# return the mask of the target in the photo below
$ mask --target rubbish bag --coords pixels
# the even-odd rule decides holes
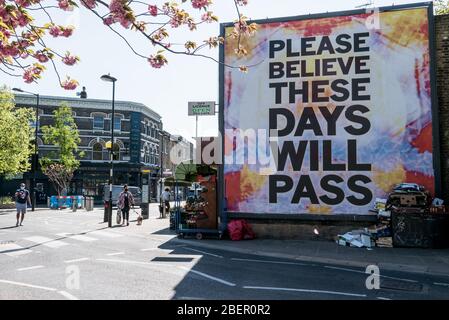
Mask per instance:
[[[247,222],[247,221],[242,219],[238,219],[236,220],[232,220],[232,221],[228,223],[228,230],[231,240],[235,241],[244,240],[254,239],[255,238],[255,234],[250,226]]]

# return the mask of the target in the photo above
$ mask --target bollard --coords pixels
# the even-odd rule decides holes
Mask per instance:
[[[73,197],[72,202],[72,211],[75,212],[77,211],[77,198],[75,197]]]

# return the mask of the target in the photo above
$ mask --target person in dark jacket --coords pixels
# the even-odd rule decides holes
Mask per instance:
[[[125,183],[124,187],[124,191],[122,191],[119,195],[119,197],[117,203],[118,209],[119,207],[122,213],[123,219],[122,227],[126,225],[129,226],[129,216],[130,206],[134,207],[134,199],[132,193],[128,191],[128,187]]]
[[[16,227],[18,227],[19,225],[19,219],[20,221],[20,226],[24,225],[23,224],[23,220],[27,211],[27,204],[31,206],[30,194],[28,190],[25,188],[25,184],[21,182],[20,187],[20,188],[16,190],[15,197],[16,207],[17,211],[16,220],[17,218]]]

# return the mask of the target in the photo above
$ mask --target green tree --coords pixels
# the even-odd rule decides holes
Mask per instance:
[[[435,1],[436,13],[439,14],[449,14],[449,1],[447,0],[437,0]]]
[[[20,173],[27,172],[30,168],[30,155],[34,150],[31,144],[34,131],[30,124],[31,121],[34,121],[33,110],[26,108],[15,108],[14,96],[7,87],[2,87],[0,90],[0,175],[7,177]]]
[[[63,191],[68,189],[69,184],[73,177],[74,171],[79,167],[80,163],[78,159],[84,156],[83,152],[78,151],[78,145],[81,141],[79,135],[78,129],[73,117],[71,108],[68,105],[64,104],[54,111],[54,123],[49,126],[42,126],[43,138],[45,144],[55,145],[56,150],[49,152],[47,156],[41,158],[40,162],[43,172],[50,180],[54,184],[59,196]]]

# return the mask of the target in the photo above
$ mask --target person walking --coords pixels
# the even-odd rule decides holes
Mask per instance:
[[[133,206],[134,208],[134,198],[131,192],[128,191],[128,187],[125,183],[124,187],[124,191],[122,191],[119,195],[119,197],[117,203],[118,208],[121,210],[123,219],[122,226],[129,226],[129,215],[130,207]]]
[[[170,198],[171,194],[170,193],[170,188],[169,190],[168,186],[162,194],[162,198],[163,204],[165,207],[165,212],[164,214],[164,210],[162,214],[163,216],[163,218],[165,218],[165,214],[168,212],[169,214],[170,210]]]
[[[20,222],[20,226],[22,226],[25,215],[27,211],[27,204],[31,206],[30,194],[28,190],[25,188],[25,184],[21,182],[20,187],[20,188],[16,190],[15,196],[16,208],[17,212],[16,219],[17,219],[16,226],[17,228],[19,225],[19,220]]]

